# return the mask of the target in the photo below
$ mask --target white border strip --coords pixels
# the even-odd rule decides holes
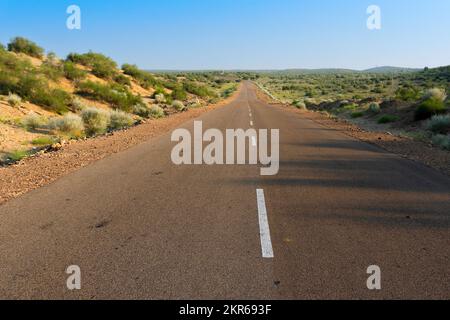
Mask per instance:
[[[262,254],[263,258],[274,258],[273,248],[272,245],[268,220],[267,211],[265,203],[264,189],[257,189],[257,200],[259,220],[260,230],[261,245],[262,249]]]

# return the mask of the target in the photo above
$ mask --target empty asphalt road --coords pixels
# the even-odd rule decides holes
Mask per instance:
[[[257,99],[254,86],[246,82],[237,98],[228,105],[200,116],[204,128],[231,129],[237,128],[280,129],[280,170],[277,176],[260,176],[260,165],[178,166],[172,164],[170,156],[174,145],[167,134],[93,164],[44,187],[31,192],[0,207],[0,298],[89,299],[313,299],[450,298],[450,179],[423,165],[403,159],[277,107],[269,106]],[[81,290],[69,291],[66,286],[66,267],[77,264],[81,269]],[[367,288],[367,268],[372,265],[381,267],[381,290],[372,291]],[[263,247],[270,244],[273,256],[263,257]],[[182,126],[193,131],[193,120]],[[262,241],[260,232],[271,230]]]

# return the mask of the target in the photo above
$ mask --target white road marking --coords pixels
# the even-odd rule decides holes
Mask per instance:
[[[257,141],[255,136],[252,136],[251,139],[253,148],[254,147],[258,146],[257,145]]]
[[[267,214],[267,208],[266,210],[264,191],[263,189],[257,189],[257,201],[259,218],[260,234],[261,241],[262,253],[263,258],[274,258],[273,248],[272,245],[270,231]]]

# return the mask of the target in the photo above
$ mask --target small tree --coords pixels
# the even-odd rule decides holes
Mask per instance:
[[[33,57],[40,58],[42,58],[44,53],[44,49],[40,47],[35,43],[29,40],[22,37],[17,37],[13,39],[12,39],[10,43],[8,45],[8,50],[14,52],[19,53],[23,53]]]

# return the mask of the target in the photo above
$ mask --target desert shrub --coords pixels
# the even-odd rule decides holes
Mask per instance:
[[[160,103],[164,103],[166,102],[166,98],[164,94],[160,93],[158,94],[156,94],[155,97],[156,102]]]
[[[39,58],[43,58],[44,50],[35,43],[29,40],[22,37],[17,37],[13,39],[12,39],[10,43],[8,45],[8,50],[14,52],[19,53],[23,53],[33,57]]]
[[[185,82],[183,85],[184,90],[185,90],[190,93],[204,98],[208,97],[212,97],[216,96],[216,94],[208,89],[207,87],[198,85],[192,82]]]
[[[60,118],[54,118],[50,120],[49,127],[62,133],[69,135],[73,137],[79,137],[83,136],[84,126],[82,118],[76,114],[68,113],[64,117]]]
[[[73,81],[78,81],[83,79],[87,76],[87,72],[76,67],[76,65],[71,61],[65,61],[63,65],[63,71],[66,78]]]
[[[115,69],[117,68],[117,64],[110,58],[104,55],[99,53],[90,52],[88,53],[82,54],[70,53],[67,57],[66,61],[69,61],[93,68],[95,64],[100,64]]]
[[[131,86],[131,80],[127,77],[121,74],[120,74],[116,76],[115,75],[114,81],[121,85],[126,86]]]
[[[150,107],[150,113],[151,117],[156,119],[161,118],[163,118],[165,115],[164,111],[161,107],[154,105]]]
[[[0,69],[2,72],[0,72],[0,94],[5,95],[7,95],[12,92],[17,92],[17,83],[15,79],[9,74],[5,72],[4,73],[0,64]]]
[[[172,106],[175,110],[180,111],[184,111],[186,109],[185,105],[180,101],[176,100],[172,102]]]
[[[114,78],[116,76],[117,72],[115,66],[110,64],[111,63],[103,62],[96,62],[92,67],[92,73],[96,76],[100,78],[109,80]]]
[[[381,109],[379,104],[374,102],[369,105],[368,111],[371,113],[377,114],[381,112]]]
[[[117,84],[115,85],[105,85],[89,81],[78,84],[78,89],[77,93],[79,94],[88,96],[96,100],[106,102],[110,104],[115,108],[126,112],[130,112],[135,105],[142,102],[141,97],[135,96],[129,91],[124,87]]]
[[[153,75],[148,72],[141,70],[135,65],[127,64],[122,65],[122,69],[126,75],[128,75],[134,78],[138,83],[140,85],[144,88],[149,89],[147,88],[152,87],[158,84],[158,82],[153,76]]]
[[[434,136],[433,135],[432,141],[434,145],[436,145],[445,150],[450,150],[450,135],[445,135],[439,134]]]
[[[162,86],[158,85],[155,88],[155,89],[153,93],[152,98],[153,98],[157,97],[155,96],[161,94],[163,95],[166,95],[165,89]]]
[[[9,105],[12,107],[17,107],[21,105],[22,101],[21,97],[15,94],[10,93],[8,96],[7,100]]]
[[[443,102],[446,100],[447,96],[445,90],[440,88],[431,88],[426,91],[423,98],[425,99],[423,100],[432,99],[434,99]]]
[[[415,112],[415,120],[417,121],[424,120],[428,119],[434,115],[440,114],[445,112],[446,111],[446,107],[443,101],[442,102],[439,98],[431,97],[432,98],[428,98],[420,104],[417,108]]]
[[[110,113],[110,118],[109,129],[112,130],[118,130],[130,127],[134,124],[134,120],[132,116],[129,114],[119,110],[115,110]]]
[[[149,118],[150,116],[150,110],[145,103],[139,103],[134,106],[133,107],[132,112],[133,110],[133,114],[137,115],[143,118]]]
[[[46,78],[56,81],[60,78],[64,76],[64,72],[61,66],[57,65],[52,62],[47,60],[39,67],[39,72],[46,76]]]
[[[34,113],[32,113],[22,118],[21,123],[26,129],[30,131],[45,127],[48,123],[48,121],[45,117],[38,115]]]
[[[82,111],[81,115],[84,125],[86,132],[89,136],[94,136],[100,134],[106,133],[110,120],[110,116],[108,112],[95,108],[88,108]]]
[[[385,124],[395,122],[399,120],[399,117],[394,115],[383,115],[378,119],[378,123],[381,124]]]
[[[436,115],[431,118],[428,122],[426,126],[427,130],[431,131],[434,133],[442,133],[440,134],[447,133],[450,129],[450,115]]]
[[[108,57],[102,54],[91,52],[84,54],[80,54],[72,53],[68,55],[66,60],[73,63],[77,63],[91,68],[94,75],[100,78],[108,79],[112,79],[117,73],[117,65],[115,61]]]
[[[63,90],[59,89],[50,89],[47,83],[32,75],[24,75],[19,80],[14,87],[14,92],[30,102],[41,106],[45,109],[60,114],[62,114],[68,111],[68,105],[71,100],[71,96]]]
[[[398,89],[396,92],[396,96],[399,100],[408,101],[415,101],[419,99],[420,98],[420,94],[419,89],[418,89],[415,87],[405,87]]]
[[[36,76],[28,74],[24,74],[17,82],[14,87],[15,92],[19,95],[27,100],[31,100],[34,94],[35,95],[37,91],[42,91],[46,89],[47,89],[44,82],[36,77]]]
[[[187,99],[187,92],[180,86],[178,86],[174,88],[171,95],[174,100],[176,100],[183,101]]]
[[[35,91],[33,95],[29,98],[30,102],[41,106],[48,110],[59,114],[63,114],[68,111],[68,106],[71,101],[71,96],[66,91],[59,89],[46,90],[41,88]]]
[[[74,97],[71,102],[71,107],[73,111],[81,111],[87,108],[87,106],[80,98],[76,97]]]

